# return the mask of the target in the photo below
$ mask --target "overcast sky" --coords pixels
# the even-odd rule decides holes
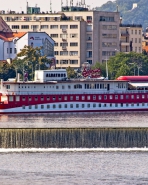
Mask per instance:
[[[26,7],[27,1],[28,1],[29,5],[29,6],[34,7],[37,3],[37,6],[41,8],[41,12],[44,11],[50,11],[50,0],[6,0],[0,0],[0,10],[6,10],[4,11],[11,10],[18,12],[24,11],[26,14]],[[109,1],[110,0],[85,0],[85,4],[92,6],[90,7],[92,8],[98,6],[100,6],[105,3]],[[52,10],[58,12],[56,11],[60,11],[61,4],[61,0],[51,0],[52,4]],[[77,4],[75,3],[82,1],[80,0],[73,0],[74,4],[75,5]],[[63,0],[63,5],[66,5],[67,0]],[[70,0],[67,1],[70,2]]]

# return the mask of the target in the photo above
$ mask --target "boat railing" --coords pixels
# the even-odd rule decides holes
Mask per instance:
[[[48,91],[44,92],[42,91],[38,91],[34,92],[36,91],[30,92],[22,91],[20,92],[16,91],[2,92],[3,95],[60,95],[69,94],[67,95],[74,94],[128,94],[143,93],[148,93],[148,90],[131,90],[121,91],[123,90],[119,91],[112,91],[114,90],[107,91],[106,89],[105,93],[102,89],[102,91],[95,90],[87,91],[88,92],[84,91],[80,90],[82,91],[74,91],[76,92],[72,91]]]

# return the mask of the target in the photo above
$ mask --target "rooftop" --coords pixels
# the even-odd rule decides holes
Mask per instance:
[[[11,41],[15,38],[20,38],[26,34],[26,32],[0,32],[0,39],[1,39],[5,41]]]

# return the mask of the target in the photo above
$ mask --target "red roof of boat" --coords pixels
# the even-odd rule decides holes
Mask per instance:
[[[117,80],[121,80],[132,81],[148,81],[148,76],[121,76],[117,78]]]

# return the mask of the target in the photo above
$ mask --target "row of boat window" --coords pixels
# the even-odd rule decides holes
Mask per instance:
[[[53,74],[50,73],[45,75],[47,76],[45,77],[66,77],[66,74],[61,74],[63,73],[59,74],[61,73],[51,73]]]
[[[30,109],[34,108],[37,109],[55,109],[60,108],[58,109],[65,108],[90,108],[91,106],[91,104],[75,104],[77,105],[71,104],[61,104],[57,105],[55,104],[51,105],[47,104],[49,105],[32,105],[26,106]],[[148,107],[148,103],[135,103],[137,104],[131,103],[132,104],[127,103],[123,103],[117,104],[118,103],[113,104],[109,103],[111,104],[100,104],[102,103],[94,104],[96,103],[92,104],[93,109],[94,108],[101,107],[125,107],[125,106],[127,107],[132,106],[132,107],[136,106],[136,107],[141,105],[143,106],[147,105]],[[27,107],[24,105],[21,107],[24,109]]]
[[[65,100],[63,101],[72,100],[70,101],[75,100],[109,100],[107,99],[111,100],[116,99],[114,100],[132,99],[134,100],[135,98],[138,99],[142,98],[143,99],[148,98],[148,95],[143,94],[141,95],[81,95],[71,96],[73,95],[67,96],[45,96],[47,97],[43,96],[39,97],[38,96],[32,97],[31,96],[25,97],[23,95],[22,100],[23,101],[34,101],[32,100],[37,101],[50,101],[50,100],[54,101],[59,100],[57,101]],[[14,96],[9,96],[9,101],[14,101]],[[17,98],[19,97],[18,95],[16,100],[16,101],[20,101],[20,98]]]
[[[87,89],[106,89],[107,88],[105,84],[96,84],[93,83],[89,84],[85,84],[84,88]],[[81,89],[84,87],[80,84],[77,84],[73,86],[72,85],[68,85],[67,88],[70,89],[72,88],[77,89]],[[29,86],[21,85],[23,86],[19,86],[19,88],[36,88],[36,86]],[[59,88],[64,89],[67,87],[64,85],[60,86],[56,85],[56,90],[57,89],[61,89]],[[50,86],[46,85],[48,86],[44,86],[44,88],[54,88],[55,86]],[[10,90],[10,87],[9,88]]]

